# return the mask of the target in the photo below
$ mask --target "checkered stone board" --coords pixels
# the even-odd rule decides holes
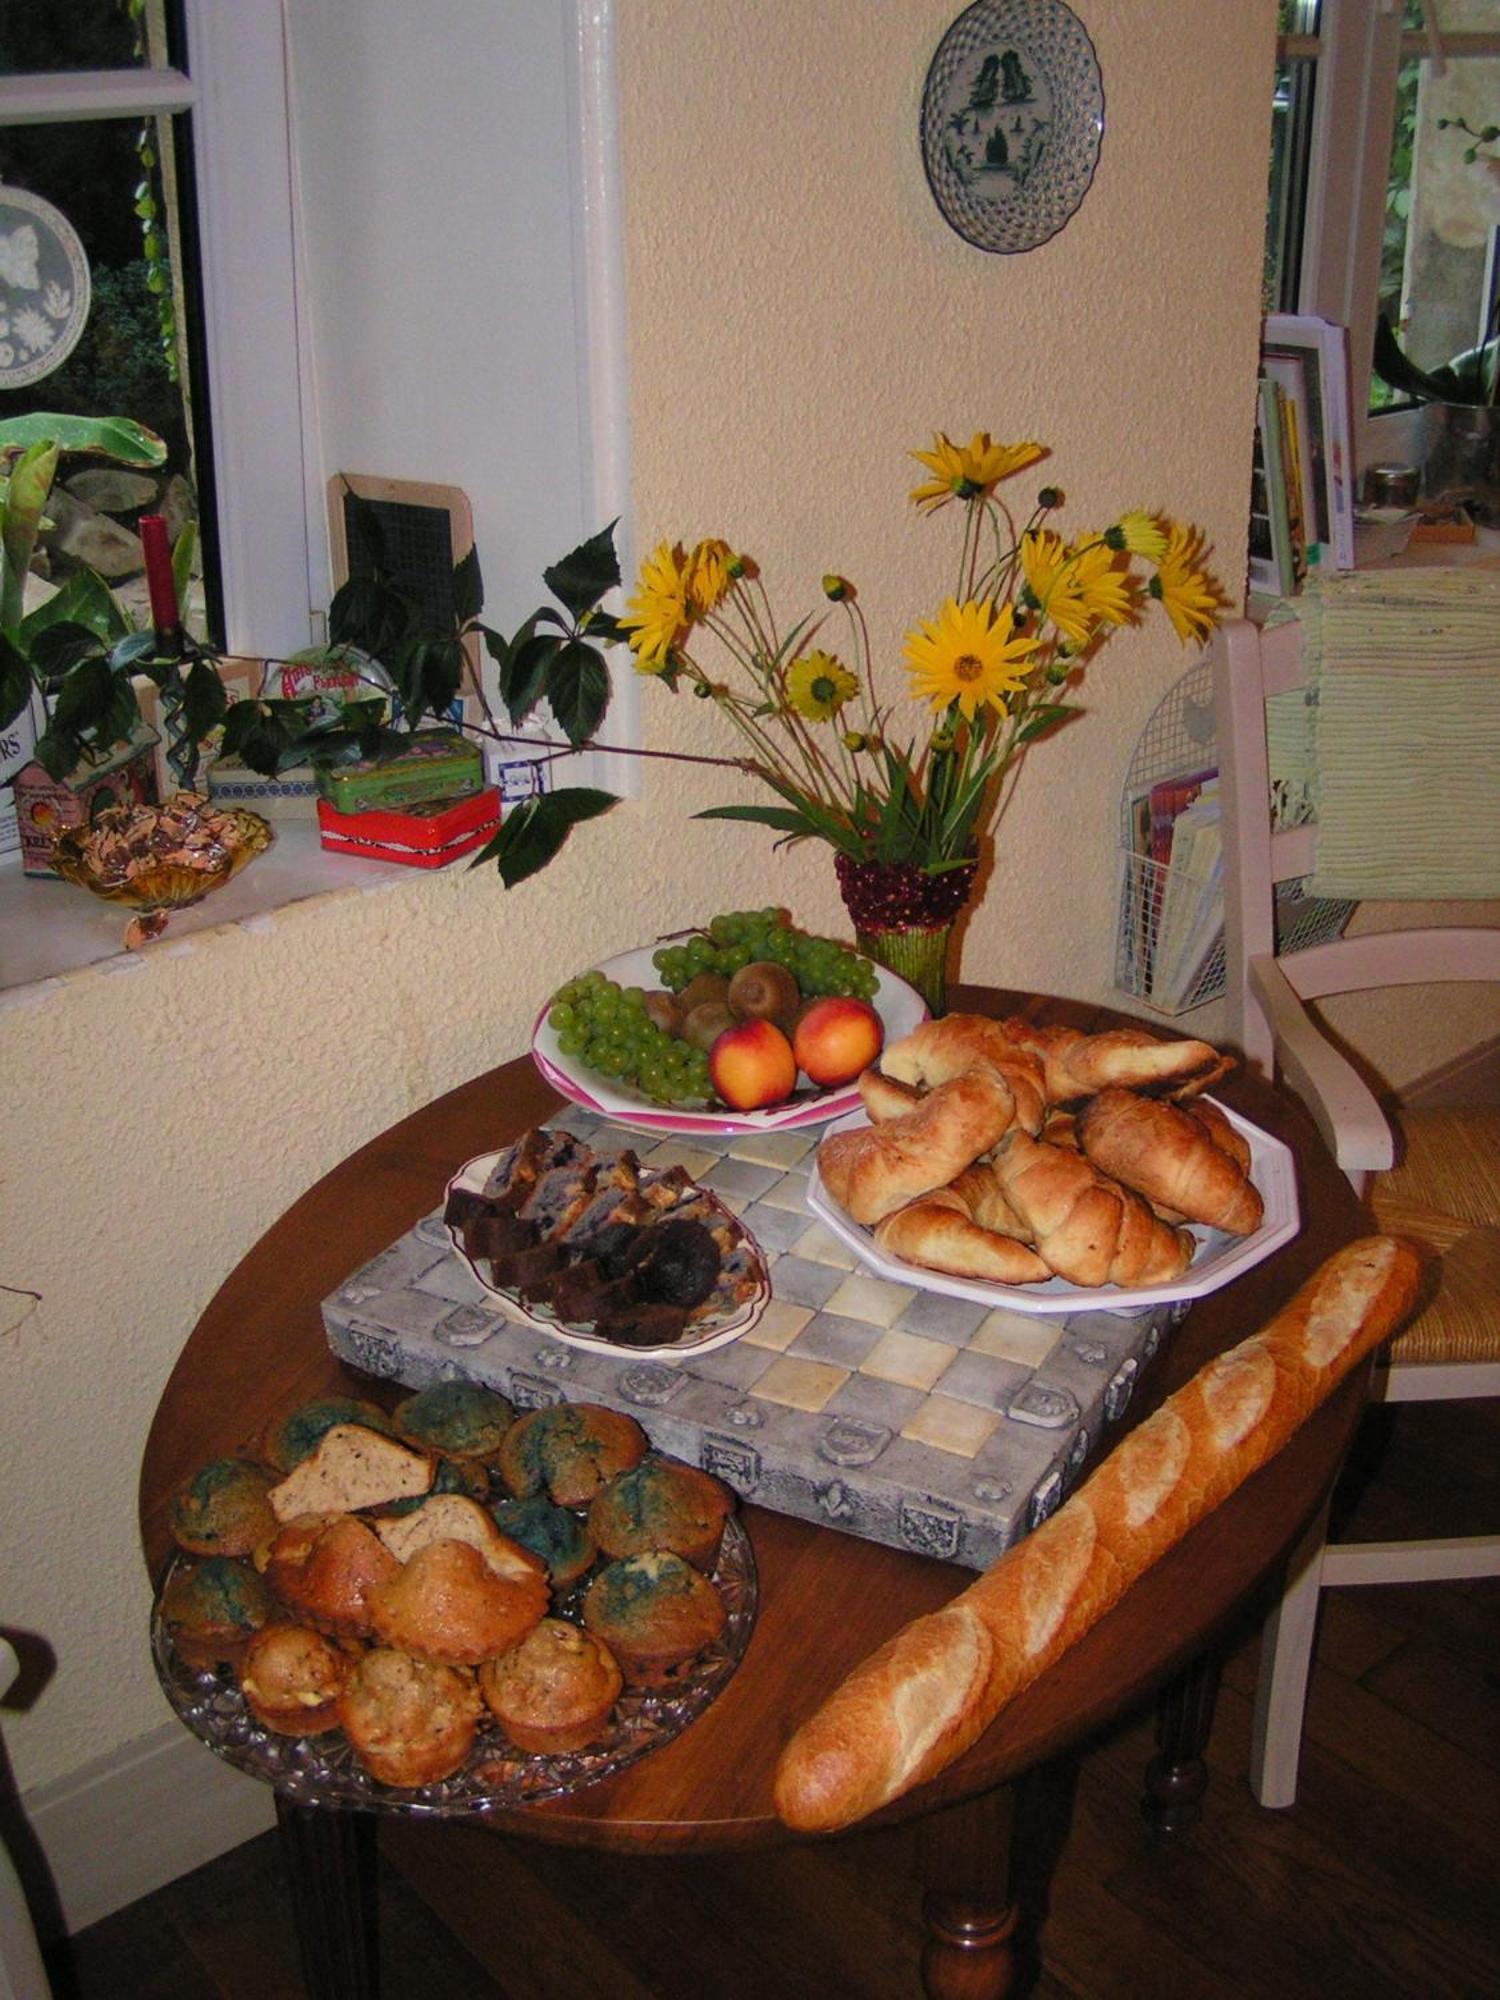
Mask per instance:
[[[820,1130],[775,1132],[730,1138],[643,1135],[574,1107],[551,1122],[603,1153],[629,1146],[650,1167],[679,1165],[735,1212],[761,1245],[773,1294],[757,1324],[726,1347],[666,1360],[567,1345],[482,1291],[436,1212],[348,1280],[322,1307],[331,1349],[357,1369],[413,1387],[460,1375],[493,1386],[522,1409],[568,1400],[599,1402],[636,1416],[659,1450],[706,1467],[756,1504],[879,1542],[981,1568],[1055,1508],[1101,1431],[1121,1416],[1138,1373],[1186,1307],[1169,1305],[1124,1316],[1095,1310],[1052,1319],[998,1309],[871,1275],[805,1206],[808,1176]]]

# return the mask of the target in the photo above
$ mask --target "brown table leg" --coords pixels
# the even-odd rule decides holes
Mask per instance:
[[[276,1794],[276,1805],[281,1851],[288,1876],[303,1973],[309,2000],[375,2000],[378,1992],[375,1943],[375,1851],[373,1818],[369,1814],[338,1808],[308,1807]]]
[[[1141,1810],[1148,1822],[1161,1832],[1176,1833],[1197,1822],[1208,1781],[1208,1769],[1204,1756],[1211,1731],[1221,1672],[1221,1661],[1217,1649],[1202,1655],[1162,1691],[1158,1701],[1156,1724],[1157,1754],[1147,1765]]]
[[[971,1800],[929,1815],[918,1823],[918,1848],[925,1891],[922,1913],[928,1934],[922,1958],[923,1989],[929,2000],[1003,2000],[1019,1991],[1020,1970],[1014,1945],[1022,1908],[1012,1878],[1017,1795],[1013,1786],[1002,1786]]]

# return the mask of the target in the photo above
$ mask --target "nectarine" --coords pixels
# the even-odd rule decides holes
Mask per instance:
[[[819,1087],[836,1087],[849,1083],[876,1060],[883,1046],[884,1026],[876,1009],[864,1000],[850,996],[832,995],[815,1000],[803,1011],[796,1027],[793,1046],[796,1063]]]
[[[790,1097],[796,1082],[797,1062],[787,1036],[770,1019],[752,1018],[727,1029],[714,1041],[709,1056],[710,1074],[715,1091],[725,1104],[736,1110],[751,1110],[778,1105]]]

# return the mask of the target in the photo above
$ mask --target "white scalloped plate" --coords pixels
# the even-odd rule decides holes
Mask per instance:
[[[738,1339],[759,1321],[772,1294],[764,1258],[751,1232],[707,1189],[697,1188],[697,1192],[715,1205],[734,1226],[750,1251],[759,1280],[757,1291],[731,1314],[707,1314],[684,1340],[661,1346],[637,1346],[614,1342],[556,1318],[553,1313],[528,1307],[515,1292],[494,1287],[486,1280],[477,1262],[467,1254],[457,1231],[445,1224],[454,1248],[488,1297],[505,1306],[508,1317],[518,1317],[570,1346],[623,1359],[678,1358],[719,1348]],[[444,1210],[449,1196],[454,1190],[482,1193],[489,1176],[502,1155],[497,1151],[472,1158],[450,1179],[445,1190]]]
[[[926,1270],[890,1256],[876,1244],[870,1230],[855,1223],[827,1192],[814,1166],[809,1185],[808,1206],[871,1270],[888,1279],[927,1290],[1031,1314],[1058,1316],[1079,1311],[1123,1312],[1205,1297],[1264,1260],[1298,1233],[1300,1216],[1293,1156],[1285,1144],[1221,1103],[1219,1107],[1251,1146],[1251,1180],[1262,1196],[1265,1211],[1260,1229],[1241,1239],[1194,1224],[1189,1229],[1199,1245],[1186,1272],[1173,1281],[1150,1287],[1080,1287],[1055,1277],[1038,1284],[1015,1286],[960,1278]],[[831,1128],[829,1132],[855,1129],[870,1122],[862,1109]]]
[[[795,1095],[782,1105],[747,1113],[706,1105],[700,1109],[666,1109],[633,1090],[631,1086],[588,1070],[561,1053],[556,1033],[547,1022],[550,1000],[540,1010],[533,1028],[531,1054],[541,1074],[564,1098],[633,1128],[663,1133],[737,1135],[822,1123],[845,1114],[861,1105],[857,1085],[819,1091],[804,1079]],[[878,984],[873,1003],[882,1020],[887,1044],[906,1034],[928,1017],[927,1006],[915,989],[890,971],[877,966]],[[613,956],[595,968],[621,986],[658,987],[662,982],[653,962],[654,944]]]

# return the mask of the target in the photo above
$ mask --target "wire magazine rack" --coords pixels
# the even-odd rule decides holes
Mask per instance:
[[[1116,989],[1164,1014],[1179,1015],[1220,997],[1226,984],[1221,866],[1211,806],[1207,810],[1207,839],[1187,845],[1199,868],[1152,856],[1152,801],[1159,807],[1212,794],[1219,758],[1210,663],[1206,654],[1179,679],[1157,705],[1138,740],[1121,794],[1119,833],[1120,878],[1114,973]],[[1309,896],[1301,879],[1277,884],[1274,914],[1279,955],[1331,941],[1341,935],[1356,905],[1352,901]],[[1274,788],[1278,827],[1313,816],[1307,797]]]

